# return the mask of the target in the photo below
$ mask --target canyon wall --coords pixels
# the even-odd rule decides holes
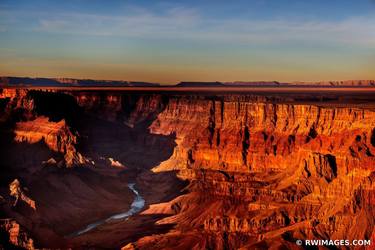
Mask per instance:
[[[118,129],[130,129],[145,154],[157,148],[156,140],[136,133],[145,133],[144,128],[152,135],[158,135],[167,138],[174,138],[175,144],[170,157],[152,167],[152,175],[144,170],[138,170],[137,181],[141,191],[147,192],[140,185],[151,182],[153,177],[167,173],[176,173],[179,178],[189,182],[182,195],[166,200],[155,201],[140,215],[163,216],[155,225],[173,225],[172,229],[166,232],[140,237],[125,245],[123,249],[260,249],[271,248],[300,249],[294,242],[299,239],[374,239],[374,212],[373,207],[375,200],[374,183],[375,173],[375,108],[370,105],[363,106],[347,104],[297,102],[291,96],[270,98],[263,96],[223,94],[127,94],[119,92],[67,92],[59,93],[71,97],[63,99],[72,101],[96,122],[103,121],[119,124]],[[39,100],[26,91],[3,91],[2,95],[7,101],[5,110],[17,107],[24,110],[14,129],[16,141],[34,142],[43,140],[51,150],[65,154],[70,145],[75,147],[81,138],[79,133],[75,134],[74,120],[63,113],[53,120],[49,120],[38,113]],[[164,152],[164,144],[160,144],[159,151]],[[0,117],[6,117],[6,110]],[[95,124],[84,124],[89,127]],[[169,189],[174,188],[171,182]],[[41,96],[49,94],[41,92]]]
[[[33,240],[35,248],[51,249],[68,249],[65,236],[73,231],[81,229],[92,221],[98,220],[115,213],[119,213],[131,206],[134,194],[129,189],[125,180],[117,176],[123,169],[113,169],[108,161],[95,158],[96,163],[86,158],[79,147],[85,137],[80,136],[77,123],[86,128],[86,123],[78,105],[71,95],[55,92],[14,89],[1,89],[0,94],[0,180],[0,219],[15,221]],[[14,231],[9,225],[14,225],[7,223],[1,231],[0,245],[12,247],[28,248],[25,243],[17,243],[12,235]]]
[[[297,165],[302,161],[306,161],[313,154],[320,154],[331,159],[332,167],[338,168],[339,174],[346,174],[354,169],[367,167],[373,164],[375,150],[373,141],[375,124],[374,112],[370,110],[351,108],[320,107],[311,105],[301,105],[224,101],[192,100],[181,98],[183,99],[172,99],[163,112],[159,114],[157,118],[150,127],[151,133],[164,134],[176,134],[178,144],[171,159],[160,165],[156,170],[166,170],[192,168],[199,168],[240,172],[258,172],[284,170]]]
[[[329,106],[321,107],[315,105],[256,102],[247,97],[235,97],[228,98],[215,98],[211,100],[196,98],[172,98],[150,127],[150,132],[165,135],[176,134],[176,145],[171,158],[154,168],[155,172],[177,170],[180,177],[191,181],[190,189],[193,193],[181,199],[165,205],[180,208],[173,217],[164,220],[159,223],[177,223],[176,231],[184,235],[187,228],[195,229],[208,236],[200,240],[197,233],[196,247],[226,248],[251,247],[264,245],[270,247],[279,244],[289,247],[297,239],[371,239],[374,226],[374,212],[372,208],[375,200],[374,184],[375,156],[375,110],[358,108]],[[138,246],[149,246],[146,239],[140,241]],[[182,238],[171,233],[167,238]]]

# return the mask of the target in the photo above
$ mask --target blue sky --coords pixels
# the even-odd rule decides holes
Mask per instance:
[[[137,80],[171,83],[184,80],[205,81],[264,80],[297,81],[360,79],[375,78],[375,0],[340,1],[336,0],[324,1],[283,0],[225,1],[196,0],[190,1],[127,1],[123,0],[107,1],[90,0],[48,1],[41,0],[29,1],[20,0],[16,1],[0,0],[0,74],[5,75]]]

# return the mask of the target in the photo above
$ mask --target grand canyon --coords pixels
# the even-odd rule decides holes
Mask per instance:
[[[269,250],[375,250],[375,0],[203,0],[64,0],[0,0],[0,250]]]
[[[71,79],[42,79],[1,78],[0,101],[0,237],[0,245],[5,249],[279,249],[372,249],[372,245],[352,246],[322,246],[309,248],[304,244],[295,244],[299,240],[366,240],[375,243],[374,219],[375,185],[375,81],[349,81],[302,83],[257,82],[215,83],[183,83],[167,87],[148,83],[75,81]]]

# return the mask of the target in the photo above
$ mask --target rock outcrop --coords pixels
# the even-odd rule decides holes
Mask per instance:
[[[33,240],[28,235],[18,223],[13,219],[0,219],[0,232],[4,233],[7,237],[8,238],[8,242],[0,242],[0,248],[3,249],[14,249],[17,247],[24,249],[30,250],[34,250],[35,249]]]
[[[26,195],[18,179],[16,179],[8,185],[10,186],[9,187],[10,195],[14,197],[15,198],[14,205],[15,207],[20,200],[26,203],[31,208],[34,210],[36,210],[36,202]]]
[[[75,146],[77,143],[77,136],[72,133],[69,129],[64,120],[62,120],[59,122],[55,122],[49,121],[48,117],[38,117],[34,120],[16,123],[16,126],[14,132],[15,136],[14,140],[18,142],[36,143],[42,141],[52,150],[64,154],[65,162],[67,166],[71,166],[79,164],[83,164],[87,161],[80,153],[76,151]]]

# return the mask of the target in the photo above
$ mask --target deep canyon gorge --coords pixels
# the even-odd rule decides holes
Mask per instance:
[[[371,239],[374,245],[375,202],[375,94],[325,93],[275,93],[185,92],[136,92],[96,90],[57,90],[14,88],[2,88],[0,92],[0,217],[0,240],[5,249],[57,249],[275,249],[305,249],[294,242],[304,239]],[[145,200],[143,206],[131,214],[132,204],[140,197]],[[130,216],[105,220],[114,215],[128,212]],[[100,220],[96,226],[82,233],[75,233]],[[332,249],[350,249],[344,246]],[[363,246],[356,249],[372,249]]]

